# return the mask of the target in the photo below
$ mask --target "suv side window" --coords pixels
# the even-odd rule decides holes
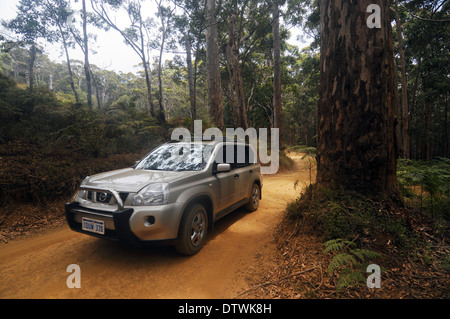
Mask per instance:
[[[235,155],[236,167],[245,167],[250,165],[256,163],[256,159],[252,148],[248,145],[235,145]]]
[[[220,147],[216,156],[215,161],[214,160],[215,165],[221,163],[227,163],[231,164],[231,169],[245,167],[255,163],[257,163],[255,155],[252,148],[250,146],[241,144],[237,145],[236,144],[232,145],[228,144]]]
[[[218,150],[214,161],[214,165],[220,164],[223,163],[228,163],[231,165],[231,169],[235,169],[235,159],[233,150],[233,146],[227,145],[222,145]]]

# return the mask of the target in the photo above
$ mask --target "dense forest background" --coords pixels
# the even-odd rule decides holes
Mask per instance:
[[[131,164],[154,146],[170,138],[171,129],[181,126],[190,128],[194,119],[203,119],[203,127],[277,127],[281,129],[281,144],[288,149],[316,147],[316,111],[319,94],[320,64],[319,0],[292,0],[264,1],[238,0],[228,1],[154,0],[154,16],[142,10],[144,0],[19,0],[16,18],[2,21],[0,39],[0,205],[19,200],[42,202],[71,194],[83,176],[98,171]],[[401,165],[410,167],[411,160],[443,162],[449,157],[448,106],[450,87],[450,46],[449,1],[406,0],[393,2],[391,9],[398,85],[397,140]],[[93,35],[98,28],[117,35],[117,41],[125,42],[141,61],[141,72],[123,73],[101,68],[89,62],[96,39]],[[301,30],[312,41],[308,47],[300,48],[289,44],[290,30]],[[45,51],[45,43],[60,46],[66,62],[51,61]],[[218,71],[219,95],[210,88],[210,78],[214,73],[214,65]],[[71,59],[68,48],[77,50],[85,56],[83,60]],[[216,45],[215,64],[208,50],[208,41]],[[119,25],[115,20],[119,13],[127,17],[127,23]],[[211,101],[221,101],[218,106]]]

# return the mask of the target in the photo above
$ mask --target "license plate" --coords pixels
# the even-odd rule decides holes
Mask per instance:
[[[83,217],[82,220],[82,228],[83,230],[99,234],[103,234],[105,233],[104,222],[100,220],[97,220],[89,218]]]

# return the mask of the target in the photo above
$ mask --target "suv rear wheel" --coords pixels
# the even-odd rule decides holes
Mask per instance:
[[[174,245],[178,252],[188,255],[193,255],[197,253],[202,247],[204,245],[207,233],[208,223],[208,219],[206,211],[202,204],[195,204],[188,209],[183,217],[180,227],[180,234],[177,243]]]
[[[252,212],[257,210],[259,206],[260,194],[260,186],[259,188],[258,184],[254,183],[252,186],[250,194],[250,198],[248,203],[245,206],[246,209]]]

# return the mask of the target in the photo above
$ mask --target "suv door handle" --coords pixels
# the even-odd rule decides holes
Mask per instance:
[[[235,174],[234,177],[236,179],[240,178],[239,177],[239,174]]]

